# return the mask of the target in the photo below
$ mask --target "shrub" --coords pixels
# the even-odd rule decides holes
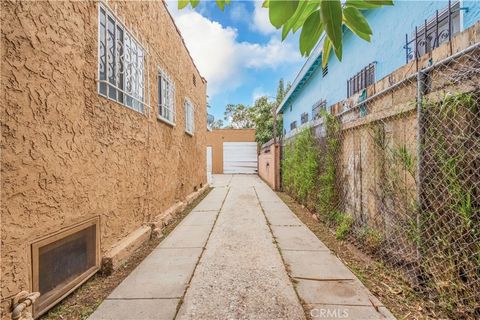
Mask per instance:
[[[336,221],[338,225],[336,229],[336,238],[342,240],[346,238],[347,236],[351,231],[353,223],[353,219],[350,215],[343,213],[337,213],[335,217],[336,217]]]
[[[316,189],[318,172],[318,150],[316,141],[312,133],[310,128],[305,128],[286,144],[282,166],[283,170],[283,184],[286,190],[290,193],[302,204],[310,208],[314,207],[316,199],[314,190]]]

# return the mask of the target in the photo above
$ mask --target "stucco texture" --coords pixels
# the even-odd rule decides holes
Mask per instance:
[[[98,3],[85,1],[77,2],[62,1],[30,2],[1,1],[2,27],[2,112],[1,207],[2,222],[1,233],[1,295],[3,301],[23,290],[31,290],[29,245],[38,238],[96,216],[100,216],[102,255],[127,235],[150,221],[169,207],[206,183],[206,83],[195,67],[163,2],[108,1],[112,10],[138,38],[147,51],[145,72],[149,75],[146,92],[151,108],[143,114],[100,96],[97,92],[98,46]],[[157,120],[157,68],[165,70],[175,83],[176,126],[170,126]],[[195,131],[193,136],[185,134],[184,100],[186,96],[193,102],[195,110]],[[191,80],[196,76],[196,84]]]
[[[272,189],[276,190],[280,190],[280,168],[281,164],[280,153],[280,145],[277,143],[273,144],[273,143],[267,143],[263,145],[259,153],[258,158],[258,174]]]
[[[206,144],[212,147],[212,174],[223,174],[223,142],[255,142],[255,129],[216,129],[206,133]]]

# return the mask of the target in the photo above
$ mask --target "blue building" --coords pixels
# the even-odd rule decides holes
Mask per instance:
[[[308,123],[317,116],[318,112],[323,108],[328,110],[330,106],[362,92],[366,87],[385,77],[414,58],[419,57],[451,39],[454,35],[474,25],[480,18],[480,1],[416,1],[396,0],[395,5],[372,10],[365,11],[365,15],[373,31],[372,42],[366,42],[355,35],[347,28],[344,33],[344,50],[343,59],[340,63],[332,52],[331,56],[326,67],[322,68],[322,54],[323,40],[319,42],[298,74],[284,100],[276,112],[283,114],[284,135],[288,136],[294,134],[297,128]]]

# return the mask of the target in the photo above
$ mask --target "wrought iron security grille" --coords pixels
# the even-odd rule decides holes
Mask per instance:
[[[163,71],[159,69],[158,80],[158,86],[159,112],[158,117],[172,124],[176,123],[175,122],[175,86],[173,82],[169,76]]]
[[[375,82],[375,63],[371,63],[364,68],[354,76],[347,81],[347,97],[350,97],[364,89]]]
[[[405,35],[405,46],[406,62],[416,59],[438,47],[443,43],[451,41],[452,36],[460,31],[460,5],[459,0],[452,4],[450,0],[448,7],[444,10],[440,12],[436,10],[435,16],[429,20],[425,19],[424,24],[416,27],[411,39],[410,39],[408,34]]]
[[[304,124],[308,122],[308,120],[309,114],[306,112],[305,112],[301,114],[301,124]]]
[[[104,4],[99,4],[99,37],[98,41],[99,59],[98,63],[99,69],[99,80],[98,90],[101,95],[118,102],[135,110],[144,113],[144,107],[145,74],[144,70],[145,51],[139,42],[135,38],[118,20],[115,16]]]
[[[325,99],[321,99],[315,103],[312,107],[312,119],[314,120],[319,118],[321,110],[326,110],[327,105],[327,101]]]
[[[192,102],[187,98],[186,98],[184,103],[185,111],[185,130],[188,134],[193,135],[194,131],[194,108]]]
[[[297,128],[297,121],[294,121],[290,123],[290,130],[293,130]]]

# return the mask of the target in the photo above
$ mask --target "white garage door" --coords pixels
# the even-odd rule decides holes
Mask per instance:
[[[238,173],[257,173],[257,142],[223,142],[223,171],[225,174]]]

